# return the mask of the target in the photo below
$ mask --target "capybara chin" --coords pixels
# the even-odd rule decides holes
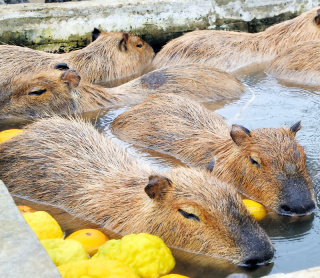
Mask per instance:
[[[0,87],[0,118],[16,116],[21,117],[40,117],[57,114],[68,114],[81,113],[102,108],[107,108],[114,105],[125,105],[139,103],[148,96],[157,93],[164,93],[168,92],[181,94],[200,101],[213,101],[238,98],[245,90],[243,85],[233,76],[222,70],[216,69],[210,66],[197,64],[192,64],[160,69],[149,73],[120,86],[112,88],[104,88],[96,84],[89,83],[82,79],[76,71],[70,69],[66,63],[58,63],[53,69],[36,74],[28,75],[20,75],[14,78],[8,83]]]
[[[96,28],[92,33],[93,41],[89,45],[82,49],[62,54],[52,54],[23,47],[7,45],[0,45],[0,84],[5,83],[13,77],[22,73],[39,72],[39,71],[52,69],[55,64],[62,62],[66,62],[70,67],[78,72],[84,80],[95,83],[100,82],[104,82],[131,76],[135,77],[139,76],[150,63],[154,56],[154,50],[144,40],[132,34],[115,32],[113,33],[101,32]]]
[[[205,170],[180,167],[165,173],[161,173],[142,164],[127,154],[125,150],[117,145],[110,139],[100,134],[90,125],[79,121],[57,118],[43,119],[27,127],[22,134],[0,145],[0,178],[4,181],[12,195],[29,199],[60,207],[72,214],[123,235],[131,233],[147,232],[159,236],[170,246],[193,252],[226,259],[242,265],[252,266],[266,263],[273,257],[274,249],[268,237],[246,210],[239,195],[234,188],[220,181]]]
[[[301,127],[299,122],[290,128],[262,128],[250,131],[240,125],[233,125],[231,129],[220,116],[191,100],[171,94],[158,94],[148,98],[141,103],[133,107],[117,117],[111,125],[114,134],[123,140],[145,147],[173,155],[192,166],[206,167],[214,157],[216,162],[213,172],[218,178],[233,185],[246,196],[263,204],[279,214],[291,216],[296,215],[300,216],[312,213],[315,208],[315,198],[312,185],[306,168],[305,153],[303,149],[295,140],[295,134]]]
[[[223,69],[229,72],[233,71],[254,63],[261,63],[270,61],[278,54],[294,45],[305,41],[316,40],[320,40],[320,9],[317,7],[291,20],[288,20],[270,27],[264,31],[259,33],[250,33],[212,30],[203,30],[190,32],[167,43],[155,57],[148,70],[152,70],[166,66],[170,66],[188,63],[202,63],[211,65],[215,67]]]
[[[319,69],[320,59],[318,49],[320,45],[320,41],[308,41],[292,47],[278,55],[270,64],[266,70],[267,73],[280,79],[288,82],[302,85],[313,86],[320,86],[320,67]]]

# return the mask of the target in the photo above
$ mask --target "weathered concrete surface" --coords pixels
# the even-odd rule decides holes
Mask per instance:
[[[21,278],[28,278],[43,277],[54,278],[61,277],[57,269],[37,238],[30,227],[27,225],[2,181],[0,179],[0,261],[0,277]]]
[[[163,0],[156,1],[148,0],[92,0],[92,1],[40,4],[35,3],[29,4],[2,5],[0,11],[0,42],[27,46],[44,50],[61,51],[84,46],[90,41],[90,34],[94,27],[107,31],[122,31],[131,32],[141,36],[153,45],[160,45],[172,38],[180,35],[184,32],[197,29],[224,29],[248,31],[258,31],[276,22],[290,18],[319,4],[314,0],[267,0],[263,1],[249,0]]]
[[[316,267],[312,268],[295,272],[284,274],[282,273],[265,276],[265,278],[319,278],[320,276],[320,267]]]

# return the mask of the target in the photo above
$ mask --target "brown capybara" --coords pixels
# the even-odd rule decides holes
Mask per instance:
[[[320,9],[317,7],[293,19],[285,21],[270,27],[264,31],[259,33],[251,33],[211,30],[202,30],[190,32],[167,43],[155,57],[148,70],[152,70],[166,66],[170,66],[189,63],[205,63],[225,70],[229,72],[234,71],[250,64],[266,62],[271,60],[278,54],[292,46],[305,41],[316,40],[320,40]]]
[[[244,86],[233,76],[222,70],[216,69],[210,66],[197,64],[193,64],[160,69],[149,73],[120,86],[112,88],[104,88],[96,84],[91,84],[81,79],[77,72],[68,69],[68,65],[64,63],[56,64],[54,69],[48,71],[44,71],[38,74],[19,76],[13,79],[4,86],[0,87],[0,118],[16,116],[17,117],[41,117],[56,114],[70,114],[96,110],[103,107],[106,108],[115,105],[122,105],[138,103],[151,94],[167,92],[182,94],[201,101],[211,101],[237,98],[245,91]]]
[[[93,41],[85,48],[68,53],[60,54],[52,54],[23,47],[7,45],[0,45],[0,85],[7,82],[13,77],[22,73],[39,72],[39,71],[52,69],[54,65],[65,61],[71,68],[76,70],[86,81],[95,83],[108,81],[123,78],[128,76],[132,76],[136,77],[142,74],[146,66],[148,66],[154,56],[154,51],[147,43],[140,38],[134,35],[126,33],[113,33],[101,32],[95,28],[92,34]]]
[[[267,263],[273,256],[273,246],[265,233],[249,215],[242,203],[241,197],[233,187],[225,184],[211,175],[209,171],[184,167],[175,168],[164,174],[141,163],[129,155],[124,149],[117,145],[110,139],[98,133],[91,125],[75,120],[67,120],[56,117],[49,119],[43,119],[25,128],[24,132],[10,140],[0,144],[0,177],[5,183],[12,195],[60,207],[70,213],[122,235],[143,232],[154,234],[160,237],[170,246],[193,252],[226,259],[238,264],[251,266]]]
[[[211,160],[215,157],[216,163],[213,172],[218,178],[233,185],[242,193],[250,198],[263,204],[279,214],[291,216],[296,215],[300,216],[312,213],[315,208],[315,198],[312,185],[306,168],[305,153],[303,149],[295,140],[295,134],[301,127],[299,122],[289,129],[283,128],[263,128],[250,131],[240,125],[233,125],[231,129],[220,116],[189,99],[171,94],[158,94],[148,98],[143,102],[133,107],[117,117],[111,125],[113,132],[121,139],[142,146],[173,155],[192,166],[211,167]]]
[[[317,50],[320,44],[320,41],[308,41],[288,49],[277,56],[268,66],[266,70],[267,73],[278,78],[292,83],[311,86],[320,86],[320,59],[319,54]]]

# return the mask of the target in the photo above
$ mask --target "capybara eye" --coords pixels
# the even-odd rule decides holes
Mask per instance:
[[[260,168],[260,164],[255,160],[251,157],[250,156],[250,161],[251,163],[259,168]]]
[[[193,220],[200,221],[199,217],[191,213],[188,213],[180,209],[178,210],[180,214],[181,213],[185,218]]]
[[[44,89],[40,89],[42,90],[31,91],[27,94],[30,95],[34,95],[39,96],[43,94],[48,90]]]
[[[136,46],[140,48],[142,48],[143,44],[137,44]]]

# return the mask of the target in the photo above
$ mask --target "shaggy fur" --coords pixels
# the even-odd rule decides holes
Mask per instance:
[[[43,71],[41,74],[21,77],[17,77],[0,89],[0,118],[13,116],[26,117],[38,117],[56,114],[65,114],[80,113],[98,109],[102,107],[106,108],[115,105],[124,105],[141,102],[145,98],[150,95],[157,93],[171,92],[188,96],[196,100],[205,101],[212,101],[226,99],[233,99],[239,97],[245,90],[243,85],[233,76],[223,71],[210,66],[195,64],[186,65],[160,69],[145,75],[120,86],[112,88],[104,88],[98,85],[89,83],[80,79],[80,77],[75,71],[69,70],[62,72],[58,70]]]
[[[300,127],[300,123],[293,126],[291,130],[283,128],[264,128],[251,131],[235,124],[231,130],[221,117],[197,103],[182,97],[170,94],[161,95],[157,94],[148,98],[143,102],[133,107],[117,117],[111,125],[113,132],[123,140],[172,155],[193,166],[206,167],[215,156],[216,162],[213,172],[217,177],[232,184],[248,197],[259,202],[281,214],[290,215],[304,215],[312,212],[315,208],[313,188],[306,167],[304,150],[295,140],[295,133]]]
[[[149,45],[140,38],[131,34],[121,33],[111,33],[101,32],[97,39],[95,40],[85,48],[68,53],[62,54],[53,54],[34,50],[24,47],[5,45],[0,45],[0,85],[9,82],[11,78],[22,73],[39,72],[39,71],[52,69],[54,65],[63,62],[67,63],[71,68],[77,70],[81,77],[89,82],[99,82],[108,81],[121,78],[128,76],[139,76],[145,68],[150,63],[154,56],[154,51]],[[123,41],[124,36],[127,40]],[[124,43],[126,47],[123,47]]]
[[[61,207],[71,214],[76,215],[122,235],[133,233],[145,232],[157,235],[163,239],[166,244],[186,250],[226,259],[238,263],[254,262],[253,264],[270,260],[274,252],[271,242],[263,231],[249,215],[242,203],[241,198],[233,188],[223,183],[206,171],[182,167],[174,169],[164,174],[141,164],[130,156],[110,139],[100,134],[90,125],[75,120],[71,121],[59,118],[53,118],[40,121],[27,127],[23,133],[0,145],[0,178],[4,181],[12,195]]]
[[[320,40],[319,15],[319,6],[295,18],[275,25],[262,32],[253,34],[249,33],[210,30],[194,31],[186,34],[167,43],[163,48],[156,56],[151,65],[149,70],[166,66],[170,66],[189,63],[202,63],[207,64],[229,71],[234,71],[250,64],[255,63],[260,63],[272,60],[278,54],[292,46],[305,41],[316,40]]]
[[[287,50],[276,57],[267,68],[266,71],[269,74],[274,76],[278,78],[292,83],[311,86],[320,86],[320,59],[318,49],[320,45],[320,41],[309,41],[295,46]]]

